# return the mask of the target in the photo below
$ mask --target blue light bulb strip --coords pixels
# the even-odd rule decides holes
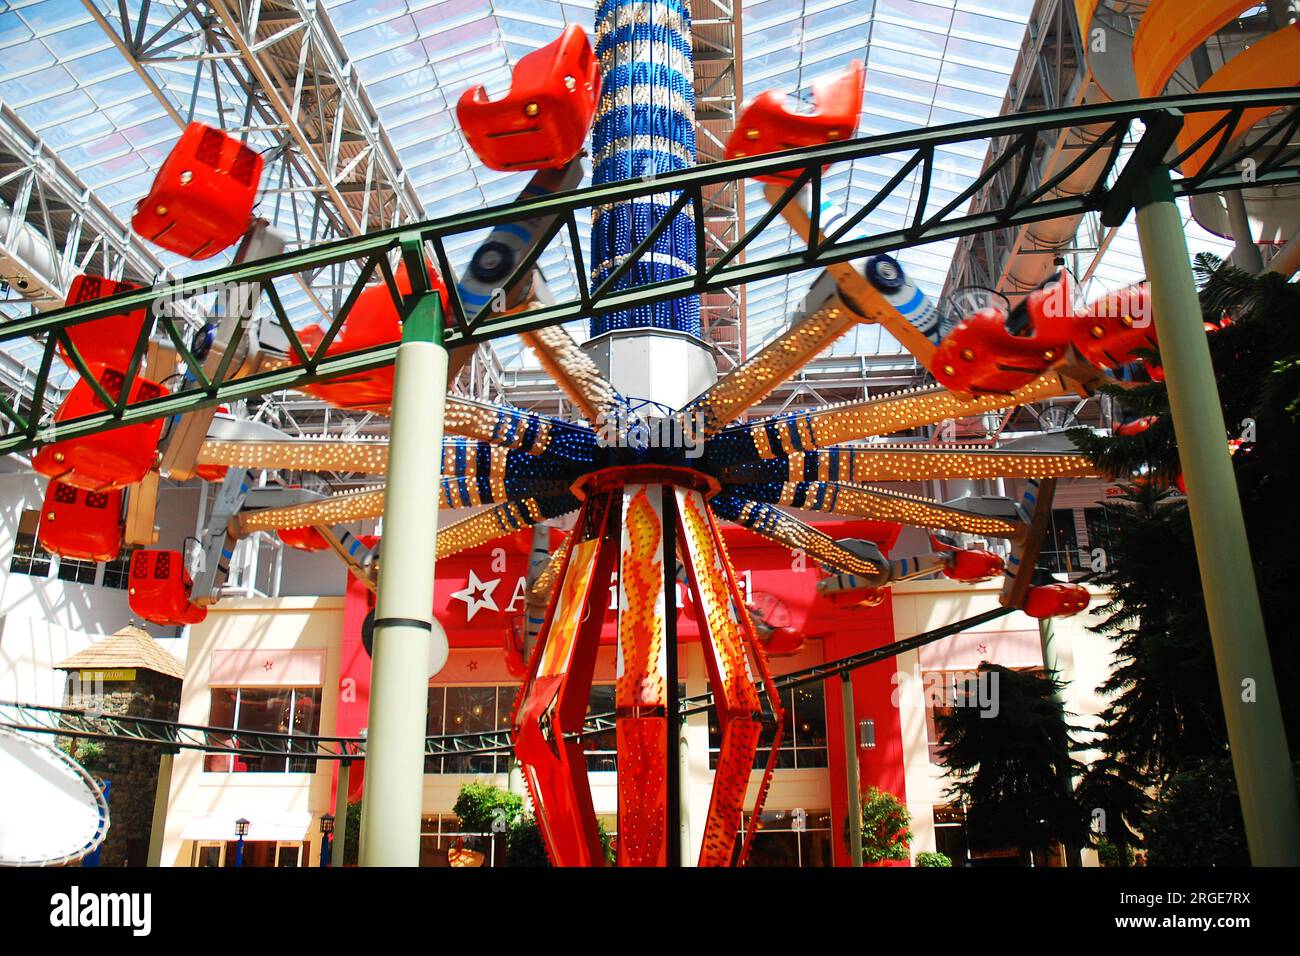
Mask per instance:
[[[692,79],[689,7],[678,0],[602,0],[596,11],[596,53],[602,64],[603,86],[593,131],[593,183],[602,184],[633,179],[647,179],[695,164],[694,96]],[[640,198],[597,213],[592,224],[592,284],[601,284],[650,231],[679,194],[667,193]],[[695,256],[695,234],[691,214],[682,211],[635,266],[615,284],[616,289],[693,274]],[[691,296],[594,317],[589,321],[591,336],[615,329],[655,327],[701,335],[698,296]]]

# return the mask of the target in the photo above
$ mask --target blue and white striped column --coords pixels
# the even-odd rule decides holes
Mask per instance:
[[[694,165],[696,158],[690,12],[685,0],[602,0],[596,11],[596,53],[602,65],[603,86],[593,131],[594,184],[646,178]],[[647,235],[679,194],[666,192],[594,210],[592,227],[593,283],[598,286]],[[692,212],[687,207],[616,287],[676,278],[693,273],[696,247]],[[701,335],[698,295],[594,317],[590,323],[591,336],[615,329],[655,327]]]

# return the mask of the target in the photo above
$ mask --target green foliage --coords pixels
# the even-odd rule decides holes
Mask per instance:
[[[910,831],[910,813],[896,795],[872,786],[862,802],[862,815],[861,828],[864,862],[900,861],[909,859]]]
[[[926,868],[949,868],[953,866],[952,860],[946,855],[940,852],[922,852],[917,854],[916,861],[916,866]]]
[[[1103,838],[1098,838],[1094,844],[1097,851],[1100,865],[1107,868],[1124,867],[1130,867],[1134,864],[1136,857],[1136,852],[1129,844],[1121,847]]]
[[[504,833],[507,853],[506,865],[513,867],[546,867],[551,866],[538,822],[533,816],[524,812],[523,797],[490,784],[474,782],[463,785],[453,809],[465,831],[477,833]],[[598,822],[599,836],[607,863],[614,863],[613,843],[603,824]]]
[[[1149,778],[1162,776],[1191,759],[1220,750],[1226,735],[1207,618],[1199,587],[1199,571],[1186,502],[1145,485],[1125,487],[1121,497],[1103,505],[1113,534],[1106,569],[1097,576],[1096,583],[1111,590],[1111,599],[1092,612],[1103,620],[1089,629],[1114,640],[1115,668],[1099,690],[1113,701],[1101,717],[1107,735],[1100,747],[1109,758]]]
[[[1141,833],[1152,801],[1145,789],[1143,777],[1130,766],[1110,753],[1105,753],[1087,768],[1076,790],[1076,800],[1098,827],[1105,827],[1095,837],[1094,844],[1101,854],[1103,845],[1122,848],[1131,855],[1131,847],[1142,842]]]
[[[472,782],[463,785],[452,809],[459,819],[464,831],[472,833],[505,833],[523,814],[523,797],[487,783]]]
[[[1149,866],[1249,866],[1249,859],[1239,801],[1230,760],[1226,755],[1198,758],[1171,775],[1161,791],[1150,814],[1146,843]]]
[[[359,858],[359,851],[362,809],[361,800],[348,802],[344,826],[345,840],[343,865],[357,865]]]
[[[91,739],[69,738],[59,738],[58,747],[89,773],[98,774],[107,770],[103,742]]]
[[[551,865],[537,821],[531,816],[522,816],[514,821],[507,833],[508,841],[507,865],[511,867],[547,867]]]
[[[940,754],[950,781],[948,794],[967,805],[966,830],[974,850],[997,850],[1016,846],[1024,855],[1058,841],[1072,847],[1086,841],[1086,826],[1068,782],[1080,765],[1068,754],[1071,729],[1054,695],[1061,685],[1057,680],[1036,674],[1016,671],[984,662],[973,680],[983,681],[988,692],[978,695],[972,686],[966,693],[967,702],[990,697],[997,707],[956,706],[950,715],[937,718],[942,747]]]

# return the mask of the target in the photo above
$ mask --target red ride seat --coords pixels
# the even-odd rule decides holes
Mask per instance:
[[[329,544],[314,527],[309,526],[304,528],[290,529],[278,529],[277,535],[285,545],[303,551],[314,552],[329,549]]]
[[[120,553],[123,539],[122,506],[122,493],[119,489],[103,492],[84,491],[59,481],[51,481],[48,486],[39,524],[38,539],[46,550],[61,557],[97,562],[110,561]]]
[[[129,313],[112,315],[68,327],[67,333],[83,361],[89,364],[97,364],[124,370],[130,362],[146,316],[146,309],[140,308]],[[66,301],[68,306],[108,297],[141,287],[134,283],[117,281],[98,276],[83,274],[72,279]],[[75,367],[60,341],[59,354],[70,367]]]
[[[571,23],[555,41],[521,58],[513,71],[510,91],[502,100],[490,101],[482,84],[467,89],[457,102],[456,114],[466,139],[480,160],[491,169],[503,171],[562,168],[582,150],[595,113],[601,86],[600,66],[582,27]]]
[[[1151,309],[1149,287],[1145,282],[1100,299],[1091,304],[1073,320],[1072,339],[1076,350],[1091,364],[1098,368],[1117,369],[1132,362],[1134,349],[1155,349],[1158,345]]]
[[[1037,619],[1072,616],[1086,609],[1090,601],[1090,595],[1084,586],[1074,584],[1053,584],[1030,587],[1024,608],[1024,613]]]
[[[131,610],[151,623],[166,626],[200,623],[206,616],[207,609],[190,601],[192,581],[185,569],[181,552],[173,550],[139,549],[132,556],[128,597]]]
[[[161,167],[147,196],[137,204],[131,223],[137,233],[164,248],[193,260],[208,259],[240,239],[249,227],[263,165],[261,155],[225,133],[197,122],[189,124]]]
[[[1005,567],[1003,559],[998,555],[987,550],[975,549],[951,551],[951,564],[944,567],[943,574],[953,580],[969,583],[985,581],[1004,573]]]
[[[33,468],[39,473],[86,490],[99,491],[121,488],[139,481],[155,465],[164,418],[157,419],[54,443],[41,448],[32,459]],[[71,420],[103,411],[105,407],[86,380],[80,379],[73,387],[55,415],[55,422]],[[117,398],[124,381],[124,375],[115,369],[91,365],[92,371],[98,371],[98,381],[111,398]],[[129,400],[134,403],[160,396],[165,390],[157,383],[137,376],[132,386]]]
[[[977,393],[1010,393],[1032,381],[1063,358],[1070,343],[1070,332],[1073,313],[1069,305],[1069,285],[1063,280],[1050,282],[1030,293],[1010,316],[998,307],[988,307],[959,322],[941,342],[932,359],[931,371],[940,384],[955,391]],[[1009,328],[1026,322],[1029,334],[1014,334]]]
[[[339,355],[401,341],[401,322],[398,310],[386,284],[381,282],[367,287],[358,297],[342,328],[326,350],[326,356]],[[341,407],[384,411],[391,405],[395,369],[392,364],[370,371],[300,386],[299,390]],[[441,298],[445,317],[448,309],[447,291],[437,271],[427,262],[431,283]],[[404,262],[395,270],[394,279],[400,294],[408,295],[412,288]],[[323,331],[313,329],[300,334],[305,348],[311,355],[323,338]]]
[[[812,81],[814,108],[811,112],[792,112],[788,107],[788,95],[778,90],[765,91],[746,104],[726,145],[725,155],[727,159],[751,156],[851,139],[855,134],[862,106],[865,71],[863,63],[855,59],[846,72]],[[758,178],[762,181],[780,184],[794,178],[799,170],[788,170]]]

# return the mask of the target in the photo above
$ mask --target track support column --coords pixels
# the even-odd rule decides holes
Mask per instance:
[[[847,796],[848,801],[847,810],[850,866],[863,867],[862,816],[859,765],[858,740],[851,671],[845,671],[840,674],[841,684]]]
[[[441,471],[443,419],[447,386],[448,355],[442,345],[443,319],[441,300],[430,288],[423,264],[424,254],[418,239],[402,239],[408,270],[421,293],[406,318],[396,358],[388,469],[374,634],[370,706],[365,759],[367,763],[360,845],[361,866],[418,866],[429,676],[442,668],[447,658],[447,637],[432,614],[438,508],[436,494]]]
[[[1181,218],[1175,203],[1168,168],[1161,165],[1146,175],[1136,190],[1137,221],[1173,421],[1181,461],[1231,751],[1252,863],[1258,866],[1300,866],[1300,823],[1294,779],[1239,498],[1225,438],[1222,408],[1214,376]]]
[[[161,867],[162,848],[164,839],[174,757],[174,751],[164,751],[160,757],[158,769],[147,859],[147,867]]]
[[[339,764],[334,811],[335,821],[335,830],[331,844],[330,867],[339,868],[344,865],[347,841],[348,796],[350,787],[351,760],[341,760]]]

